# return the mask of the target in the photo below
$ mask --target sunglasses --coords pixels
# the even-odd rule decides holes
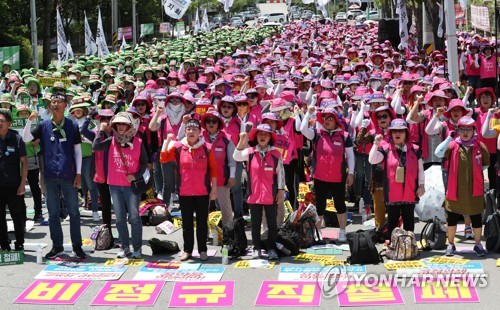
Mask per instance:
[[[146,103],[142,102],[134,104],[138,107],[145,106],[146,106]]]
[[[391,133],[401,133],[406,132],[406,129],[393,129],[392,128]]]
[[[258,95],[256,94],[250,94],[246,96],[250,99],[253,99],[258,98]]]
[[[221,105],[221,108],[224,109],[233,109],[233,106],[231,105]]]
[[[411,81],[405,81],[404,80],[403,85],[411,85],[414,83]]]
[[[238,102],[237,105],[239,107],[248,106],[248,102]]]
[[[322,117],[322,120],[325,121],[331,121],[335,119],[336,118],[332,115],[326,115]]]
[[[205,120],[205,124],[217,124],[219,123],[218,119],[212,118],[208,118]]]
[[[171,103],[180,103],[181,101],[181,99],[177,98],[172,98],[171,100],[170,98],[168,102]]]
[[[390,116],[387,114],[380,114],[375,117],[379,120],[383,120],[388,118]]]
[[[459,127],[458,130],[460,132],[471,132],[475,129],[472,127]]]
[[[107,120],[108,121],[112,119],[112,117],[106,117],[102,116],[98,119],[101,121],[106,121]]]

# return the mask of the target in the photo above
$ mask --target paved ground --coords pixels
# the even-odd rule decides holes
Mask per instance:
[[[272,270],[254,269],[235,269],[229,264],[221,280],[235,280],[235,297],[234,308],[243,309],[254,307],[255,300],[261,284],[263,280],[278,280],[279,265],[302,265],[319,266],[319,263],[306,263],[294,261],[289,257],[282,259]],[[45,266],[36,264],[36,257],[35,252],[26,252],[24,265],[1,266],[3,280],[0,285],[2,294],[0,301],[0,306],[14,309],[41,308],[36,305],[24,305],[12,304],[13,300],[26,288],[33,282],[34,278]],[[463,257],[476,261],[480,261],[489,276],[487,288],[478,289],[478,294],[481,300],[481,304],[474,304],[475,309],[494,309],[500,301],[498,290],[500,283],[499,271],[495,264],[499,255],[495,254],[479,259],[474,254],[467,254]],[[147,242],[152,237],[177,241],[182,247],[182,235],[180,229],[169,236],[157,234],[154,227],[144,227],[143,246],[144,261],[150,261],[164,259],[175,259],[179,256],[153,256]],[[49,250],[50,242],[48,226],[35,225],[34,229],[26,234],[26,242],[39,243],[49,243],[48,247],[43,250],[44,254]],[[93,282],[76,303],[73,307],[82,308],[89,308],[90,303],[103,286],[105,282]],[[429,308],[429,305],[416,305],[413,299],[413,294],[411,288],[402,288],[401,292],[405,302],[405,306],[391,306],[395,309],[422,309]],[[117,250],[95,252],[88,255],[87,262],[103,264],[107,259],[115,258]],[[168,304],[174,283],[167,282],[154,308],[165,308]],[[82,217],[82,235],[86,238],[90,237],[91,227],[95,225],[90,217]],[[447,309],[463,309],[465,306],[454,304],[443,304],[439,305],[430,305],[431,308],[446,310]],[[336,298],[330,299],[322,298],[321,308],[327,309],[338,306]],[[366,273],[388,273],[382,265],[369,265]],[[130,267],[120,280],[128,280],[133,278],[139,267]],[[205,265],[214,266],[221,266],[221,256],[218,252],[215,257],[211,258]],[[65,242],[69,242],[69,222],[65,220],[62,224],[65,236]],[[421,258],[442,255],[442,251],[422,253]],[[355,231],[361,227],[358,225],[348,225],[348,231]],[[424,223],[418,223],[415,230],[419,233]],[[349,252],[345,251],[343,255],[335,257],[344,260]],[[48,308],[68,308],[63,306],[44,306]],[[220,249],[209,244],[209,249]],[[26,199],[30,208],[32,199]],[[247,226],[247,234],[250,240],[250,234]]]

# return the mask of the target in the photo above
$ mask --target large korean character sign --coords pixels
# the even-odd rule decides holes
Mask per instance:
[[[178,20],[182,18],[186,11],[189,7],[191,3],[191,0],[165,0],[164,3],[164,9],[166,14],[171,17]]]

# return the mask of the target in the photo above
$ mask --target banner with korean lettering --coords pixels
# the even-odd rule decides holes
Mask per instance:
[[[292,154],[292,150],[294,150],[295,144],[294,146],[295,143],[293,139],[289,139],[286,135],[278,135],[277,143],[273,146],[282,154],[283,162],[285,164],[289,164],[291,160]]]
[[[489,14],[488,7],[485,7],[472,5],[470,6],[471,14],[471,23],[473,28],[479,29],[483,31],[489,32],[491,31]]]
[[[166,14],[171,17],[178,20],[182,18],[186,11],[189,7],[191,3],[191,0],[166,0],[164,4],[164,9]]]

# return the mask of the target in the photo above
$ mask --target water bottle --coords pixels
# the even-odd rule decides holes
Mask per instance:
[[[229,264],[228,249],[226,245],[224,245],[222,249],[222,263],[223,265],[227,265]]]
[[[364,200],[362,197],[359,202],[359,212],[362,218],[362,222],[363,224],[366,220],[367,222],[367,216],[365,207]]]
[[[276,245],[277,249],[284,253],[284,254],[288,256],[291,255],[291,251],[282,244],[277,242],[276,241]]]
[[[213,230],[213,237],[212,241],[213,239],[213,244],[214,246],[218,246],[219,244],[218,234],[218,230],[219,229],[215,228]]]
[[[36,255],[36,260],[37,264],[43,264],[42,252],[42,248],[41,245],[39,245],[37,246]]]

